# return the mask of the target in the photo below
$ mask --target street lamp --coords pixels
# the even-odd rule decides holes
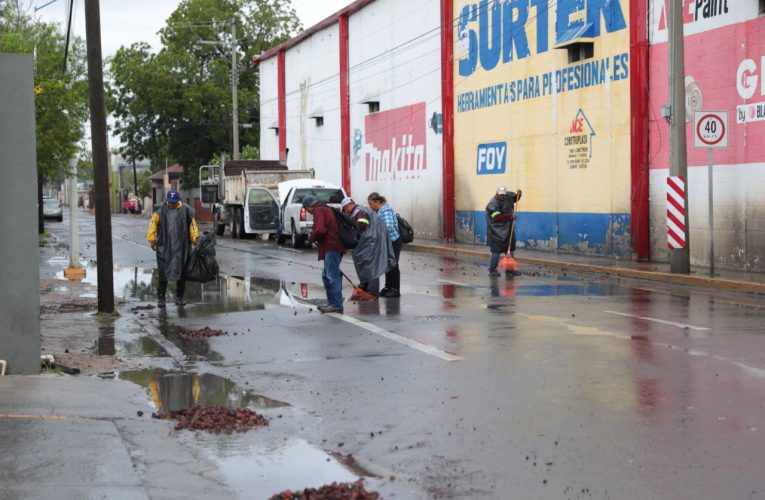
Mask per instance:
[[[238,79],[238,74],[236,53],[237,49],[236,28],[236,20],[230,20],[231,32],[231,41],[228,43],[217,41],[199,41],[195,43],[198,45],[209,45],[226,47],[231,49],[231,76],[232,98],[232,124],[233,144],[232,159],[239,160],[239,135],[238,112],[238,97],[237,93]]]

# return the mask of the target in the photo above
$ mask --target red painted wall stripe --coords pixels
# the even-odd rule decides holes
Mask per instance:
[[[648,164],[649,144],[648,140],[649,128],[648,114],[649,106],[648,79],[649,75],[648,66],[649,45],[648,40],[648,18],[647,11],[649,2],[645,0],[630,0],[630,50],[631,136],[631,236],[633,251],[639,260],[648,260],[650,244],[649,237],[649,168]]]
[[[341,150],[342,186],[348,195],[351,196],[351,187],[350,156],[351,152],[350,129],[349,75],[348,46],[348,15],[342,15],[338,18],[339,32],[339,68],[340,76],[339,80],[340,86],[340,106]]]
[[[456,225],[455,198],[454,153],[454,110],[453,87],[453,0],[441,0],[441,21],[442,95],[442,132],[443,204],[443,238],[448,241],[454,241]]]
[[[277,61],[278,107],[279,157],[280,161],[286,161],[287,157],[287,139],[286,116],[286,95],[285,64],[285,51],[279,51]]]

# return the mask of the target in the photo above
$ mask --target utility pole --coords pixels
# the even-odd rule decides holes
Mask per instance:
[[[133,157],[132,162],[133,171],[134,183],[134,190],[133,190],[136,197],[137,198],[138,198],[137,193],[138,189],[137,180],[136,161],[135,157]]]
[[[232,115],[233,149],[232,156],[233,160],[238,160],[240,152],[239,143],[238,99],[238,91],[237,93],[238,82],[237,47],[236,24],[236,20],[232,18],[231,23],[231,74],[232,96]]]
[[[231,28],[231,39],[230,43],[226,43],[218,41],[199,41],[195,43],[198,45],[204,45],[219,46],[231,49],[230,57],[231,71],[232,107],[232,150],[231,158],[236,161],[240,158],[239,135],[238,104],[238,82],[239,78],[237,60],[237,51],[238,45],[236,31],[236,19],[232,19],[229,23]]]
[[[99,0],[85,0],[85,12],[90,114],[92,150],[94,176],[97,264],[98,312],[114,313],[113,267],[112,242],[107,142],[101,45]]]
[[[683,0],[669,0],[669,27],[668,34],[670,55],[669,60],[669,83],[671,111],[670,116],[670,176],[682,176],[685,180],[684,200],[686,208],[684,218],[686,242],[684,248],[676,249],[670,249],[670,267],[672,273],[690,273],[690,242],[688,210],[689,206],[688,200],[687,154],[686,134],[684,48],[684,30],[682,18],[682,8]]]

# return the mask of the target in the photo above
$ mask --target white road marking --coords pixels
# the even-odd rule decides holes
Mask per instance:
[[[118,240],[143,248],[147,250],[153,251],[149,245],[147,244],[143,244],[130,240],[125,237],[113,235],[113,239]]]
[[[630,314],[606,310],[605,313],[648,321],[669,325],[674,326],[679,328],[695,330],[700,331],[709,331],[711,328],[704,327],[700,327],[687,324],[669,321],[656,318],[640,316]]]
[[[438,279],[437,282],[445,283],[463,287],[474,287],[476,286],[472,285],[460,282],[448,280],[440,279]]]
[[[375,325],[343,314],[333,313],[329,313],[328,315],[344,321],[364,329],[368,331],[382,336],[391,340],[422,352],[436,357],[446,361],[459,361],[464,359],[461,357],[441,350],[437,348],[397,334],[393,333]]]

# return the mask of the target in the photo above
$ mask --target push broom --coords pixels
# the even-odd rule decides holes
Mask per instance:
[[[507,252],[501,259],[498,265],[498,269],[505,271],[518,271],[519,267],[516,261],[511,254],[512,249],[512,245],[514,230],[515,223],[517,218],[517,208],[519,203],[518,199],[514,204],[514,208],[513,213],[514,217],[511,224],[511,228],[509,242]]]
[[[377,300],[377,297],[355,285],[352,280],[348,277],[346,273],[340,270],[341,273],[353,288],[354,292],[353,294],[357,299],[367,301],[373,301]]]

